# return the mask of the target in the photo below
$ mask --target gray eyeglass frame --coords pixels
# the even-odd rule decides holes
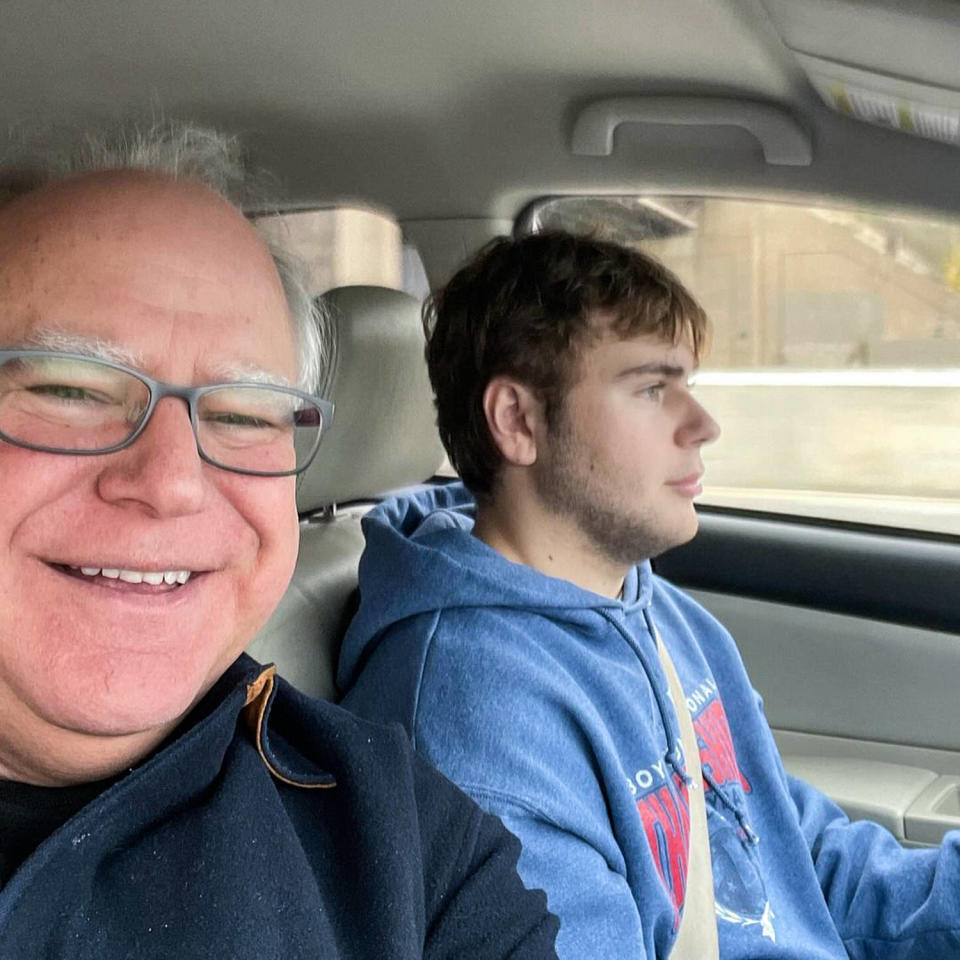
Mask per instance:
[[[49,357],[95,363],[130,375],[147,387],[149,396],[148,403],[138,425],[130,436],[120,443],[101,449],[67,449],[31,443],[10,437],[0,429],[0,439],[18,447],[54,454],[85,456],[98,456],[120,451],[132,445],[146,428],[159,401],[168,396],[182,399],[187,405],[198,455],[205,463],[236,474],[265,477],[282,477],[298,475],[307,469],[315,457],[324,434],[332,422],[335,407],[332,402],[292,387],[252,381],[234,381],[190,387],[177,386],[150,377],[140,371],[123,364],[102,358],[78,353],[39,349],[0,349],[0,364],[22,357]],[[236,467],[221,463],[206,453],[201,444],[198,431],[197,400],[206,394],[237,386],[246,389],[267,389],[296,397],[314,404],[321,412],[321,425],[313,448],[302,465],[287,471],[258,471]]]

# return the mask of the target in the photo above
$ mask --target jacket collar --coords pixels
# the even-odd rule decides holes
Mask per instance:
[[[277,693],[276,669],[272,663],[260,668],[257,676],[246,684],[246,696],[243,713],[261,759],[274,778],[289,785],[310,789],[335,787],[337,780],[330,774],[319,769],[307,770],[292,751],[282,749],[282,741],[277,738],[271,738],[269,724],[270,713]]]

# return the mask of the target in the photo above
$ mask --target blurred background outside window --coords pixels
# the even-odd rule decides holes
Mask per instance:
[[[257,218],[258,229],[285,248],[295,253],[308,266],[311,292],[315,297],[335,287],[362,284],[403,290],[421,299],[427,294],[427,283],[421,260],[415,248],[404,242],[399,224],[389,214],[363,207],[335,207],[317,210],[301,211]]]
[[[533,212],[527,227],[584,230],[647,250],[672,269],[706,308],[713,325],[712,343],[697,379],[697,395],[724,428],[719,442],[705,449],[707,503],[960,534],[960,225],[866,210],[850,211],[776,203],[707,198],[625,197],[577,198],[545,200]]]

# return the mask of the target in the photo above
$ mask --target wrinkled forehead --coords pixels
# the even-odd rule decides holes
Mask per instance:
[[[191,351],[204,366],[231,365],[261,368],[291,380],[296,378],[296,349],[286,298],[271,255],[244,216],[207,188],[145,174],[96,175],[43,188],[0,207],[0,339],[8,342],[60,336],[95,340],[140,359],[145,369],[168,361],[183,365]]]

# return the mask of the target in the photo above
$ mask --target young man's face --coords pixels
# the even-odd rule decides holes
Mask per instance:
[[[125,451],[95,456],[56,455],[0,444],[0,715],[92,735],[120,735],[156,730],[177,720],[240,652],[277,603],[293,571],[298,539],[294,478],[265,478],[229,473],[199,460],[186,405],[178,398],[161,399],[144,433]],[[0,342],[8,347],[32,343],[41,334],[103,342],[136,358],[135,364],[149,375],[181,386],[241,377],[223,371],[248,368],[293,381],[297,374],[294,338],[282,288],[269,254],[240,214],[206,190],[136,174],[112,174],[75,181],[32,194],[0,211]],[[134,583],[81,574],[77,567],[146,571],[192,571],[185,585]]]
[[[613,563],[631,565],[693,538],[698,526],[692,500],[699,493],[703,470],[700,447],[720,435],[718,425],[692,396],[689,382],[696,364],[688,341],[675,344],[652,335],[623,340],[608,334],[584,352],[579,368],[579,378],[566,397],[555,426],[538,443],[534,477],[540,497],[551,510],[579,528],[602,555]]]

